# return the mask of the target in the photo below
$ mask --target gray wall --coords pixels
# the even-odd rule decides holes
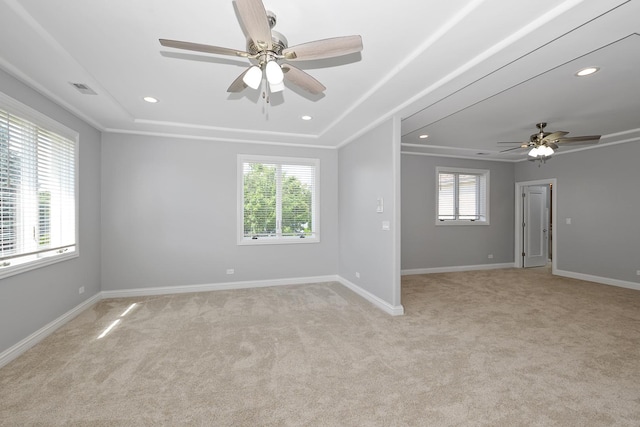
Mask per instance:
[[[394,306],[400,305],[399,268],[398,264],[399,250],[396,246],[400,227],[398,198],[399,184],[399,125],[395,119],[388,121],[339,149],[339,176],[340,180],[339,203],[340,233],[340,256],[339,275],[381,299]],[[384,213],[376,213],[376,204],[378,196],[384,199]],[[390,221],[391,231],[382,231],[382,221]],[[360,278],[356,277],[355,272],[360,273]]]
[[[518,182],[557,178],[557,186],[554,190],[557,197],[557,251],[556,258],[558,270],[626,281],[640,283],[640,277],[635,274],[640,268],[640,169],[637,164],[640,157],[640,142],[627,143],[556,156],[540,167],[530,162],[517,163],[515,169],[515,177]],[[571,225],[566,224],[566,218],[571,218]]]
[[[100,292],[100,133],[89,125],[0,70],[0,91],[78,132],[80,136],[79,155],[79,176],[80,226],[79,235],[80,257],[23,273],[0,280],[0,352],[7,349],[96,294]],[[78,290],[83,285],[86,293],[79,295]]]
[[[129,289],[307,277],[336,274],[338,258],[337,215],[337,150],[304,148],[114,134],[104,134],[102,157],[102,287],[103,291]],[[321,158],[320,200],[321,242],[313,244],[238,246],[236,230],[237,200],[237,157],[238,153]],[[226,269],[235,269],[235,275],[226,275]]]
[[[422,269],[448,267],[458,267],[514,262],[514,167],[512,163],[484,161],[402,154],[402,244],[401,248],[402,270]],[[436,168],[439,166],[479,169],[490,169],[490,225],[436,226]],[[494,255],[493,259],[488,258],[489,253]]]

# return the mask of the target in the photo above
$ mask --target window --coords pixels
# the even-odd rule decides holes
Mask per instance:
[[[489,170],[458,169],[439,167],[436,169],[437,175],[437,198],[436,202],[437,210],[436,224],[442,225],[447,224],[489,224]]]
[[[0,278],[77,255],[76,250],[76,148],[77,134],[52,120],[0,93]]]
[[[238,160],[238,218],[239,244],[313,243],[319,241],[318,192],[319,159],[310,159],[239,155]]]

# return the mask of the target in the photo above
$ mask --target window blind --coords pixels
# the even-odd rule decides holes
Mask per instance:
[[[316,163],[295,162],[285,158],[269,158],[267,162],[257,158],[242,161],[242,239],[265,240],[313,238],[317,237],[317,185],[316,181],[317,169]]]
[[[458,199],[459,200],[458,215],[459,219],[466,220],[476,220],[480,217],[478,200],[479,190],[479,176],[475,175],[459,174],[458,177],[458,190],[459,194]]]
[[[488,191],[488,180],[489,172],[482,170],[456,170],[445,168],[437,168],[438,190],[438,198],[437,221],[441,222],[450,221],[454,223],[467,221],[488,223],[488,209],[487,205]]]
[[[31,261],[47,256],[73,250],[76,244],[75,173],[75,141],[43,127],[31,121],[14,114],[6,109],[0,108],[0,267],[6,267]]]
[[[439,173],[439,190],[438,194],[439,200],[438,209],[439,207],[438,218],[441,220],[451,220],[456,218],[455,211],[455,175],[450,173]]]

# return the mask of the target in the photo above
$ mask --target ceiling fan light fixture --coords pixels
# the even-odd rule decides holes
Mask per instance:
[[[542,156],[547,157],[548,157],[554,154],[554,149],[546,145],[539,148],[539,152]]]
[[[554,149],[546,145],[541,145],[535,147],[529,151],[528,155],[534,158],[541,158],[548,157],[554,154]]]
[[[262,70],[257,66],[253,65],[248,69],[243,78],[243,81],[245,84],[253,89],[258,89],[262,80]]]
[[[278,85],[282,83],[284,78],[284,74],[279,64],[276,61],[272,60],[267,62],[265,69],[266,76],[270,86]]]
[[[281,83],[274,84],[270,83],[269,86],[270,91],[273,93],[281,92],[284,90],[285,84],[284,86],[284,81],[279,82]]]

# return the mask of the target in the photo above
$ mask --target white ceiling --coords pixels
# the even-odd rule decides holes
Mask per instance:
[[[267,105],[255,90],[247,89],[239,94],[229,94],[225,90],[248,65],[247,59],[190,52],[161,47],[158,38],[183,40],[245,50],[245,39],[231,0],[194,0],[186,2],[163,0],[0,0],[0,67],[104,131],[155,134],[172,134],[216,140],[249,141],[328,147],[343,145],[392,115],[402,117],[403,151],[513,161],[527,157],[523,149],[500,154],[497,141],[525,141],[535,130],[536,122],[547,121],[549,131],[564,130],[571,136],[602,134],[601,144],[640,140],[640,0],[544,0],[526,1],[498,0],[410,0],[355,2],[328,0],[313,2],[264,0],[265,8],[277,14],[276,30],[286,35],[290,46],[318,39],[355,34],[363,36],[363,52],[333,59],[295,63],[328,87],[323,96],[312,96],[290,85]],[[577,79],[573,73],[587,66],[601,67],[599,74]],[[82,95],[69,82],[87,84],[97,95]],[[157,105],[143,102],[144,95],[159,98]],[[301,115],[312,115],[312,121],[300,120]],[[417,138],[422,132],[431,135],[425,140]]]

